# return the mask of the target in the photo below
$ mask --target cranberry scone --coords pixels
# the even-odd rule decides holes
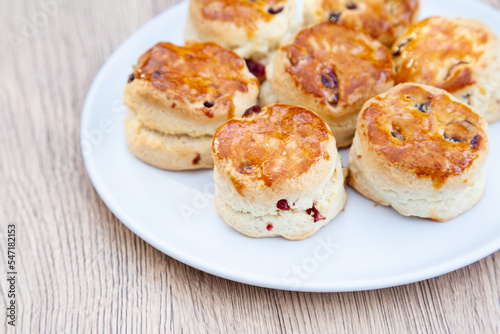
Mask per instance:
[[[177,46],[170,43],[159,43],[142,55],[130,76],[124,92],[124,102],[129,108],[125,120],[125,136],[130,151],[139,159],[156,167],[169,170],[185,170],[214,167],[211,155],[211,143],[216,130],[220,125],[236,116],[241,116],[246,109],[256,103],[259,92],[259,82],[249,71],[243,59],[233,52],[213,43],[188,42],[185,46]]]
[[[355,138],[349,154],[349,184],[366,197],[384,206],[391,206],[402,215],[421,217],[443,222],[455,217],[471,208],[483,197],[486,185],[486,163],[489,151],[488,124],[479,114],[444,90],[430,86],[411,83],[399,85],[367,102],[360,114]]]
[[[227,224],[243,234],[253,237],[270,237],[281,236],[287,239],[298,240],[308,237],[330,222],[344,207],[347,199],[344,172],[333,135],[324,121],[313,112],[301,107],[276,104],[262,108],[255,106],[247,111],[243,118],[231,120],[220,127],[214,137],[212,154],[215,164],[214,174],[215,182],[215,201],[217,210]]]

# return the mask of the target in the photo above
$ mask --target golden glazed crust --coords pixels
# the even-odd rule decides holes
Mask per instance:
[[[399,38],[393,48],[397,70],[396,83],[411,82],[416,82],[433,86],[444,89],[451,93],[455,92],[475,83],[474,72],[474,66],[478,63],[485,52],[487,45],[492,37],[489,29],[479,22],[474,20],[432,17],[411,26],[404,35]]]
[[[152,100],[157,99],[158,92],[162,95],[168,96],[168,100],[173,102],[169,107],[173,108],[184,108],[188,105],[192,105],[192,112],[194,117],[216,118],[222,116],[228,119],[233,118],[235,111],[234,96],[237,92],[244,94],[250,90],[250,86],[259,86],[258,80],[249,74],[244,60],[234,53],[214,43],[201,43],[188,41],[185,47],[174,45],[170,43],[159,43],[141,56],[134,69],[132,85],[146,85],[149,91],[152,86],[156,92],[150,92]]]
[[[267,22],[271,20],[283,10],[283,6],[286,4],[287,0],[200,0],[192,0],[192,7],[197,9],[200,13],[204,20],[230,22],[238,26],[243,27],[250,33],[255,28],[258,21],[263,21]]]
[[[310,20],[315,20],[309,23],[316,23],[322,21],[329,21],[341,24],[350,28],[363,31],[386,45],[391,45],[394,41],[404,30],[408,26],[415,21],[418,15],[419,7],[419,0],[319,0],[316,8],[311,8]],[[312,6],[306,3],[305,7]]]
[[[280,103],[303,106],[317,113],[330,127],[336,139],[338,147],[344,147],[350,145],[355,131],[357,115],[366,101],[370,98],[386,91],[394,85],[394,68],[391,54],[387,48],[364,34],[332,23],[326,22],[300,30],[290,44],[283,45],[278,51],[273,64],[272,83],[272,90]]]
[[[329,23],[323,23],[304,29],[298,33],[292,44],[283,46],[281,50],[287,54],[289,62],[285,69],[292,77],[298,88],[309,94],[321,99],[321,105],[334,107],[332,111],[342,117],[342,109],[359,101],[353,97],[371,95],[373,87],[393,80],[394,73],[391,55],[386,48],[367,38],[362,34],[346,28]],[[336,110],[337,106],[342,108]]]
[[[488,150],[487,125],[483,118],[466,105],[457,101],[444,91],[431,87],[412,84],[406,84],[395,87],[388,94],[371,99],[364,107],[359,117],[357,133],[368,140],[370,149],[374,151],[388,163],[397,166],[414,174],[419,178],[430,178],[436,188],[440,188],[449,177],[461,175],[468,168],[472,165],[476,158]]]
[[[320,160],[330,160],[329,147],[334,140],[328,127],[316,114],[302,107],[282,105],[267,106],[261,110],[257,107],[253,108],[254,116],[249,112],[245,116],[251,117],[246,119],[234,119],[221,126],[217,131],[214,138],[213,147],[214,160],[223,161],[226,166],[225,170],[230,170],[230,178],[239,194],[243,196],[243,190],[247,184],[259,183],[263,187],[269,188],[276,183],[283,184],[286,180],[295,178],[309,171],[311,167]]]
[[[363,105],[367,100],[390,89],[394,84],[394,64],[389,50],[377,41],[360,32],[328,22],[324,22],[301,30],[296,35],[291,42],[280,47],[274,60],[272,75],[272,91],[280,103],[303,106],[317,113],[329,126],[335,137],[338,147],[350,146],[355,132],[357,116]]]

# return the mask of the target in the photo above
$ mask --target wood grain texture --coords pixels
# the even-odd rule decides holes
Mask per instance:
[[[50,14],[42,15],[40,2],[0,0],[0,23],[2,59],[0,90],[1,119],[0,124],[0,265],[6,269],[6,245],[7,223],[17,223],[18,297],[18,317],[16,331],[20,333],[101,333],[160,332],[193,333],[288,333],[301,332],[328,333],[339,332],[362,333],[500,333],[500,252],[456,272],[415,284],[370,292],[322,294],[284,292],[248,286],[212,276],[191,268],[170,258],[151,247],[122,225],[107,208],[93,189],[80,158],[79,137],[80,116],[86,94],[96,73],[113,51],[134,31],[153,17],[178,1],[174,0],[108,0],[43,0]],[[22,34],[28,23],[34,21],[42,27],[32,31],[30,37],[14,46],[11,33]],[[0,281],[3,301],[7,303],[5,275]],[[500,9],[500,0],[486,1]],[[5,308],[1,305],[0,318],[5,319]]]

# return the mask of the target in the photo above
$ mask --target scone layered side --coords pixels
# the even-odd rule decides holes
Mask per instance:
[[[455,185],[447,183],[436,192],[431,181],[422,184],[420,179],[410,178],[402,171],[394,173],[388,172],[387,166],[382,164],[376,166],[372,159],[367,151],[359,148],[362,144],[355,138],[351,148],[352,154],[349,161],[349,184],[365,197],[383,206],[392,206],[396,211],[405,216],[416,216],[442,222],[447,221],[468,210],[478,203],[483,196],[485,191],[487,168],[482,168],[469,178],[466,185],[459,182]]]
[[[148,127],[138,119],[137,115],[129,109],[126,114],[124,126],[127,145],[134,156],[147,163],[155,167],[168,170],[184,170],[208,168],[213,168],[213,160],[210,151],[213,137],[209,135],[202,136],[174,135],[162,133]]]
[[[485,190],[486,180],[486,162],[489,150],[487,123],[482,118],[445,91],[429,86],[413,84],[398,85],[386,93],[367,102],[359,117],[357,132],[349,156],[349,184],[366,197],[382,205],[391,206],[403,215],[429,218],[438,221],[446,221],[468,210],[480,200]],[[392,118],[393,122],[385,126],[393,129],[391,133],[392,139],[373,139],[377,136],[367,118],[370,108],[378,105],[386,110],[388,118]],[[415,106],[415,111],[409,112],[405,118],[414,125],[415,130],[406,127],[400,121],[403,114],[392,114],[391,109],[400,108],[402,102],[389,102],[410,96]],[[408,87],[420,89],[427,101],[418,101],[419,91],[404,90]],[[437,116],[431,114],[434,108],[449,108],[446,113],[442,109]],[[416,137],[428,135],[428,139]],[[442,102],[441,97],[448,100]],[[393,152],[399,152],[396,157]],[[437,141],[433,145],[430,141]]]
[[[270,237],[281,236],[290,240],[300,240],[310,236],[327,224],[344,208],[347,200],[347,193],[344,186],[344,176],[341,162],[339,158],[331,176],[316,189],[310,193],[297,197],[297,194],[285,195],[283,199],[292,205],[290,211],[284,211],[277,208],[275,203],[264,213],[257,203],[244,199],[244,204],[233,201],[240,196],[235,193],[234,187],[216,171],[214,175],[217,183],[221,184],[221,187],[216,188],[215,201],[217,209],[228,225],[240,232],[251,237]],[[320,220],[314,222],[314,218],[306,211],[314,207],[322,215]],[[294,224],[290,224],[292,220]]]

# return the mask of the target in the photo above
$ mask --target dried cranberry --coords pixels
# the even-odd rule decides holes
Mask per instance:
[[[272,224],[268,224],[266,228],[267,228],[268,231],[271,231],[273,229],[273,225]]]
[[[335,23],[339,22],[341,14],[343,13],[341,12],[333,12],[329,15],[328,20],[329,21],[333,23]]]
[[[332,91],[331,92],[327,98],[327,102],[334,107],[336,107],[338,103],[339,99],[339,94],[338,79],[335,72],[332,68],[327,68],[322,71],[321,78],[321,82],[324,87]]]
[[[474,135],[474,136],[470,142],[471,147],[473,150],[478,148],[480,140],[480,136],[478,134]]]
[[[337,107],[339,98],[339,93],[337,92],[327,101],[331,106],[336,107]]]
[[[322,72],[321,81],[323,85],[327,88],[336,89],[338,89],[338,80],[336,75],[333,69],[328,69]]]
[[[192,162],[194,164],[192,165],[196,165],[200,162],[201,158],[201,155],[199,154],[197,154],[195,158],[194,158]]]
[[[346,5],[347,9],[352,10],[358,9],[358,7],[353,1],[349,1]]]
[[[130,74],[129,78],[128,79],[128,83],[130,83],[135,80],[135,75],[134,74]]]
[[[262,110],[261,106],[255,105],[249,108],[244,112],[243,117],[246,118],[250,117],[254,114],[257,114],[261,112]]]
[[[443,136],[445,140],[446,140],[453,143],[462,143],[463,141],[463,139],[457,136],[453,136],[449,137],[448,135],[444,134]]]
[[[281,7],[275,8],[271,7],[268,9],[268,13],[274,15],[275,15],[282,12],[284,8],[285,7]]]
[[[306,210],[306,213],[314,218],[314,222],[316,222],[320,220],[326,220],[326,218],[321,216],[319,211],[316,209],[314,205],[313,206],[313,207],[309,209]]]
[[[400,128],[398,127],[393,127],[392,132],[391,130],[391,135],[395,138],[401,141],[405,141],[406,138],[405,137],[402,133]]]
[[[245,163],[240,164],[239,168],[239,172],[243,174],[250,174],[254,168],[256,166],[248,162],[243,162]]]
[[[394,50],[392,54],[395,58],[396,57],[401,55],[401,49],[407,45],[412,39],[413,38],[409,38],[407,39],[394,48]]]
[[[260,80],[264,80],[266,76],[266,69],[264,65],[257,61],[250,59],[245,59],[248,68],[251,73]]]
[[[415,104],[415,106],[419,111],[423,113],[427,113],[429,112],[431,107],[432,101],[427,101],[429,102],[419,104]]]
[[[204,105],[206,108],[210,108],[214,106],[215,104],[215,102],[213,101],[207,102],[209,101],[205,101],[204,104]]]
[[[286,199],[283,199],[277,202],[277,208],[284,211],[289,211],[290,209],[290,207]]]
[[[459,61],[451,67],[448,72],[446,78],[447,78],[453,73],[456,68],[462,65],[467,65],[470,63],[463,61]]]

